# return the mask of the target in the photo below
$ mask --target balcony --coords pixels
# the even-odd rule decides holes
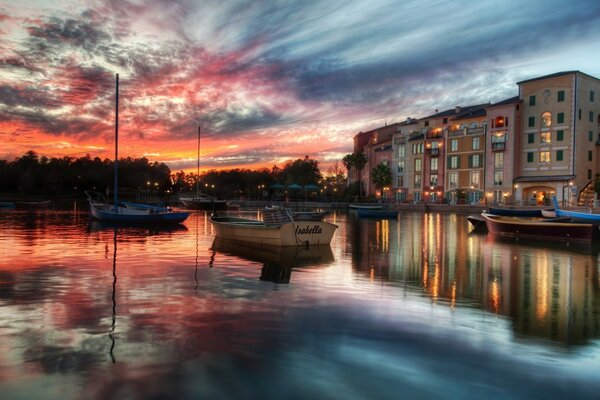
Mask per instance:
[[[425,151],[426,154],[432,157],[438,157],[440,152],[439,148],[426,148]]]
[[[443,137],[443,134],[441,130],[432,130],[426,133],[426,139],[438,139]]]
[[[506,148],[506,143],[504,142],[497,142],[495,143],[491,143],[492,148],[491,146],[492,151],[504,151]]]
[[[448,130],[448,135],[449,137],[462,136],[464,135],[465,131],[464,129],[458,129],[454,130]]]
[[[482,134],[485,133],[485,130],[483,126],[479,126],[481,127],[467,128],[467,134],[470,135]]]

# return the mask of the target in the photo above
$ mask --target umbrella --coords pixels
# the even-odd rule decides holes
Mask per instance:
[[[299,185],[295,183],[288,185],[287,189],[297,190],[302,189],[302,186]]]
[[[304,189],[311,190],[318,190],[321,188],[318,186],[313,184],[309,184],[304,186]]]
[[[271,189],[283,189],[284,187],[284,185],[277,183],[275,184],[274,184],[268,187]]]

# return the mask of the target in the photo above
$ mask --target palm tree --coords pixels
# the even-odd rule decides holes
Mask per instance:
[[[384,187],[390,186],[392,182],[392,175],[390,167],[386,164],[380,163],[373,168],[370,173],[370,177],[375,187],[382,191]]]
[[[348,175],[350,175],[350,169],[354,168],[358,171],[359,192],[359,196],[362,196],[363,191],[362,190],[362,183],[361,181],[362,171],[367,163],[367,159],[366,155],[362,152],[355,152],[350,154],[345,155],[342,160],[343,165],[347,168],[349,172]]]

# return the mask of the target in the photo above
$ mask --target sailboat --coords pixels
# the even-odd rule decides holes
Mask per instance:
[[[90,211],[92,218],[105,222],[116,223],[164,224],[167,223],[180,223],[186,220],[190,213],[188,212],[177,212],[170,209],[161,207],[133,208],[126,207],[119,203],[118,196],[118,120],[119,86],[119,75],[116,73],[116,95],[115,118],[115,149],[114,172],[114,197],[113,204],[93,198],[90,194],[86,192],[90,206]]]
[[[180,197],[180,201],[186,208],[204,210],[221,210],[227,208],[227,201],[204,193],[201,193],[199,189],[199,184],[200,148],[200,139],[201,127],[198,127],[198,142],[197,165],[197,171],[196,194],[193,196]]]

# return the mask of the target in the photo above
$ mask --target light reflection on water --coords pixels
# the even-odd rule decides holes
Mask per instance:
[[[3,398],[258,398],[484,398],[598,398],[600,355],[599,270],[598,247],[509,240],[469,232],[467,220],[461,215],[401,213],[398,220],[367,220],[343,213],[332,215],[339,227],[330,248],[259,249],[216,240],[205,213],[194,213],[185,224],[175,229],[163,230],[90,224],[86,212],[58,211],[0,211],[0,250],[4,256],[0,264],[0,393]]]

